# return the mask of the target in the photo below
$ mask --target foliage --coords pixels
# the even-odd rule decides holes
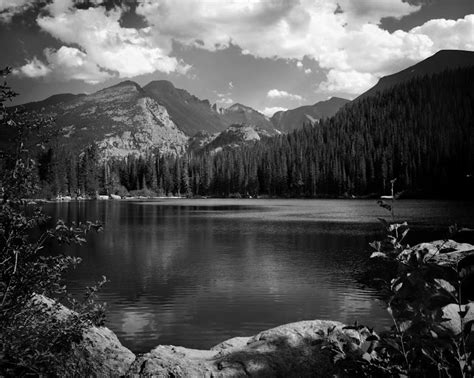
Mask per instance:
[[[1,127],[9,130],[11,137],[11,144],[2,149],[0,157],[0,294],[0,374],[54,374],[67,365],[65,359],[73,344],[81,339],[83,330],[92,324],[99,324],[103,322],[103,307],[95,304],[94,298],[97,287],[89,289],[84,301],[80,302],[69,300],[77,312],[58,318],[52,318],[36,300],[38,294],[58,299],[67,297],[67,292],[63,280],[63,273],[80,262],[80,258],[63,255],[48,256],[44,251],[48,243],[83,243],[88,232],[92,230],[98,230],[102,227],[97,223],[88,222],[68,225],[59,219],[53,228],[42,231],[48,218],[37,204],[28,200],[37,192],[37,170],[35,160],[30,157],[36,149],[41,148],[45,139],[39,137],[40,133],[44,136],[54,134],[54,127],[51,119],[32,114],[25,115],[19,108],[6,108],[5,103],[15,95],[7,84],[3,82],[0,86],[0,117]],[[10,72],[6,69],[0,71],[0,76],[5,76]]]
[[[459,268],[471,257],[460,256],[441,263],[435,259],[443,254],[452,251],[449,239],[431,244],[432,249],[422,248],[411,248],[403,242],[409,230],[407,222],[399,223],[394,220],[394,205],[395,197],[392,196],[392,204],[379,200],[379,205],[391,213],[392,221],[380,220],[387,232],[384,240],[371,243],[373,250],[371,258],[381,261],[389,267],[396,263],[397,268],[391,278],[384,277],[383,289],[388,311],[393,321],[393,326],[390,331],[382,333],[371,347],[371,352],[355,361],[350,361],[339,351],[335,350],[335,356],[341,360],[340,365],[354,369],[364,370],[362,376],[378,376],[389,376],[398,375],[420,377],[433,374],[446,377],[467,377],[473,374],[474,345],[473,320],[468,320],[466,314],[474,309],[473,303],[466,299],[462,289],[462,279]],[[392,180],[392,194],[394,182]]]

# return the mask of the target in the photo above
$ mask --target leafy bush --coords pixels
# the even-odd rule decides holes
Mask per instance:
[[[74,343],[80,342],[84,329],[91,325],[104,323],[104,308],[93,301],[98,287],[105,283],[105,278],[96,286],[88,289],[84,301],[79,302],[72,299],[68,294],[63,281],[63,273],[80,262],[80,258],[63,255],[48,256],[41,252],[47,243],[53,241],[60,243],[83,243],[88,232],[92,230],[100,230],[101,226],[97,223],[89,222],[67,225],[60,219],[53,228],[46,230],[36,237],[38,230],[48,219],[40,207],[26,198],[33,198],[38,189],[36,182],[36,161],[30,157],[46,138],[37,138],[39,131],[45,136],[54,134],[54,125],[51,119],[25,113],[15,108],[6,108],[5,103],[15,95],[5,82],[0,87],[0,126],[2,133],[10,134],[11,140],[0,152],[0,338],[0,375],[47,374],[55,374],[68,368],[67,357]],[[43,306],[34,300],[38,294],[53,298],[68,300],[75,311],[61,318],[51,318]],[[0,76],[5,76],[10,72],[6,70],[0,70]],[[32,145],[26,146],[27,140]],[[73,374],[73,369],[67,374]]]
[[[474,341],[473,325],[472,314],[474,303],[469,301],[464,293],[462,268],[473,255],[467,257],[461,253],[447,257],[454,242],[447,239],[436,243],[430,243],[428,247],[410,248],[404,241],[409,230],[407,222],[399,223],[395,222],[394,209],[393,180],[392,185],[392,204],[379,200],[379,205],[391,213],[391,221],[380,219],[386,231],[386,236],[383,240],[370,243],[374,251],[370,258],[377,260],[381,274],[374,278],[383,291],[393,323],[391,330],[375,337],[368,351],[356,361],[349,361],[336,350],[335,355],[339,365],[347,373],[357,371],[357,375],[368,376],[405,376],[424,377],[432,374],[447,377],[465,377],[473,375]],[[451,236],[457,231],[456,227],[450,227]],[[387,267],[384,273],[383,265]]]

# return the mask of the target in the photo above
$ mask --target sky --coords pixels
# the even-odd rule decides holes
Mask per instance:
[[[397,72],[444,49],[474,50],[474,0],[122,0],[0,0],[0,67],[11,66],[14,72],[6,79],[19,95],[12,104],[37,101],[58,93],[91,93],[125,80],[132,80],[143,86],[153,80],[167,80],[201,98],[226,108],[237,101],[269,115],[276,111],[314,103],[335,96],[353,99],[374,85],[380,77]]]

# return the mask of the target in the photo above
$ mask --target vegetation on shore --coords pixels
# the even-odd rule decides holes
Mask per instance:
[[[395,198],[389,203],[380,200],[378,204],[391,213],[390,220],[380,219],[386,233],[385,239],[370,244],[374,251],[371,256],[375,263],[369,283],[380,289],[387,305],[387,309],[394,323],[390,330],[377,335],[370,328],[356,324],[349,328],[371,334],[366,340],[365,352],[357,358],[347,355],[344,349],[333,343],[329,343],[327,347],[332,350],[335,363],[349,376],[397,376],[424,377],[432,375],[442,377],[472,377],[474,373],[474,306],[472,266],[474,265],[474,251],[471,245],[466,245],[472,249],[462,252],[455,251],[452,247],[458,244],[448,239],[411,248],[404,242],[409,230],[407,222],[396,222],[394,214]],[[456,225],[449,228],[449,237],[453,237],[460,231]],[[392,194],[395,180],[391,180]]]
[[[42,138],[37,138],[38,129],[44,134],[50,131],[52,124],[50,119],[30,116],[26,118],[16,111],[8,111],[4,104],[16,94],[5,83],[0,85],[0,126],[10,128],[15,136],[15,143],[0,152],[0,344],[0,375],[12,376],[27,375],[74,374],[74,366],[68,365],[68,357],[73,345],[82,339],[83,330],[93,324],[101,324],[104,320],[104,307],[94,302],[95,292],[105,281],[105,277],[95,286],[87,288],[83,300],[79,301],[68,295],[63,276],[64,272],[80,263],[80,258],[68,256],[64,254],[52,255],[42,252],[51,243],[83,243],[88,232],[92,230],[100,230],[100,224],[91,222],[67,225],[61,220],[57,220],[53,228],[44,230],[44,226],[48,219],[39,206],[23,199],[34,196],[38,192],[36,163],[31,154],[31,146],[26,145],[31,134],[35,134],[34,140],[40,142]],[[48,309],[34,302],[34,294],[40,294],[66,302],[75,312],[54,321],[48,315]],[[7,76],[9,69],[0,70],[0,76]]]

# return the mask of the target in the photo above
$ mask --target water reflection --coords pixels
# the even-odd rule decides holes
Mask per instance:
[[[124,344],[136,352],[143,352],[159,344],[172,344],[198,348],[207,348],[231,337],[249,335],[279,324],[305,319],[332,319],[350,323],[356,320],[381,327],[390,323],[374,292],[357,284],[354,277],[366,260],[368,243],[380,234],[375,218],[384,214],[370,201],[189,201],[183,200],[145,203],[101,201],[52,204],[48,209],[54,216],[72,221],[99,219],[105,224],[105,232],[91,237],[86,247],[70,247],[69,252],[84,257],[84,263],[68,277],[70,288],[76,293],[105,274],[110,281],[100,297],[109,304],[108,326],[116,332]],[[416,223],[418,214],[412,212],[408,214]],[[462,209],[458,215],[469,219]],[[440,216],[428,215],[441,222]]]

